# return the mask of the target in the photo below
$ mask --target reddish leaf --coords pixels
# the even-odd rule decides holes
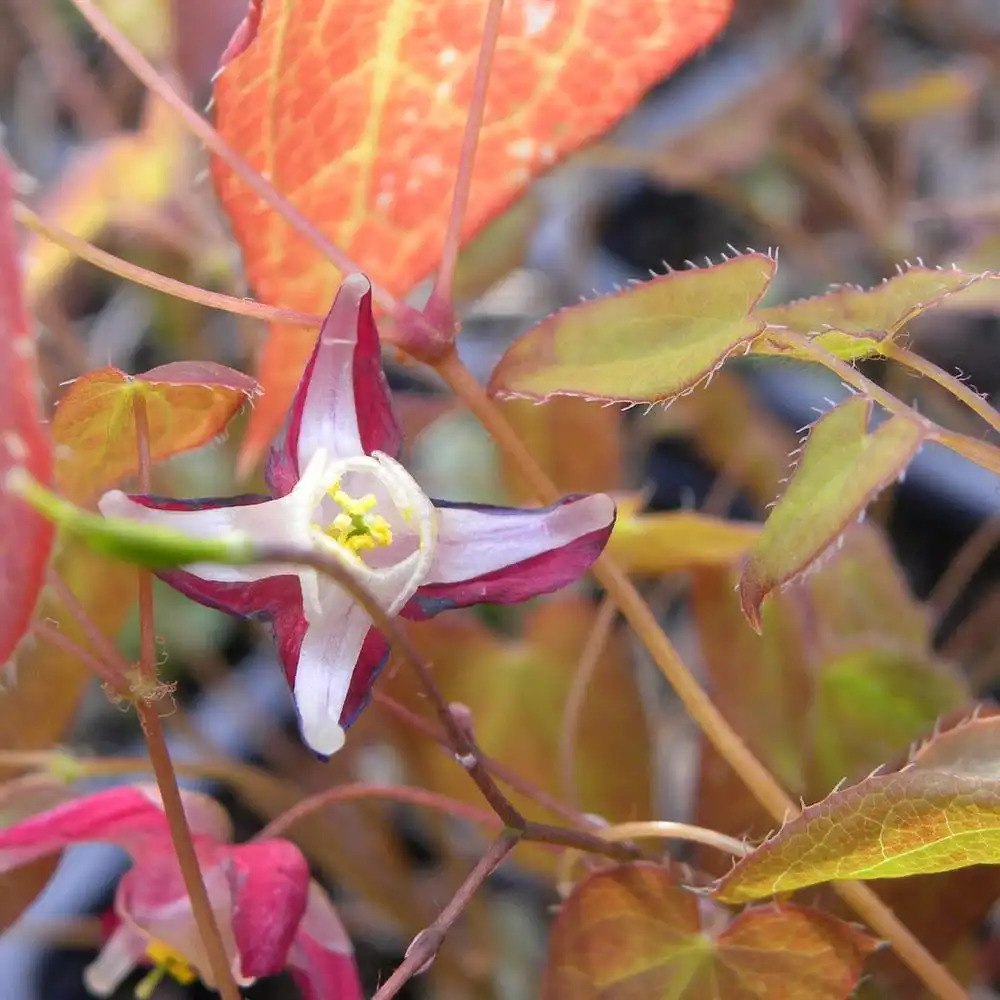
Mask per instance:
[[[253,2],[224,59],[229,60],[216,85],[217,126],[226,139],[378,282],[402,295],[435,268],[440,251],[487,5],[454,0],[390,5],[386,0],[300,0],[295,4]],[[615,122],[652,85],[709,40],[727,19],[731,0],[618,0],[614,3],[511,0],[505,6],[463,235],[466,239],[517,197],[532,178]],[[249,280],[262,300],[316,313],[325,312],[339,272],[218,161],[214,165],[216,186],[244,252]],[[276,326],[261,358],[260,373],[266,395],[255,413],[245,448],[256,456],[278,428],[312,345],[308,332]]]
[[[53,438],[59,447],[56,465],[56,480],[63,494],[79,502],[89,501],[99,492],[139,469],[133,402],[138,393],[145,402],[149,428],[151,458],[155,461],[202,446],[224,432],[229,421],[256,392],[255,380],[235,370],[209,362],[180,362],[161,366],[135,377],[110,367],[91,372],[74,381],[58,405],[52,423]]]
[[[752,313],[775,273],[775,261],[765,255],[752,253],[709,267],[669,273],[618,293],[562,310],[518,339],[508,350],[491,375],[490,391],[499,395],[542,399],[554,395],[572,395],[605,400],[643,402],[670,400],[707,381],[733,351],[747,350],[764,326]]]
[[[730,922],[727,913],[678,886],[664,869],[645,863],[622,866],[594,874],[578,885],[562,907],[552,930],[542,992],[544,1000],[719,1000],[844,1000],[851,995],[861,974],[863,963],[878,943],[861,930],[830,915],[792,905],[750,909]]]
[[[893,878],[1000,862],[1000,846],[994,833],[1000,823],[1000,787],[997,749],[1000,738],[1000,716],[973,720],[930,739],[899,772],[873,775],[810,806],[739,863],[718,883],[716,895],[726,902],[744,902],[835,879]]]
[[[18,242],[13,215],[13,168],[0,151],[0,400],[3,404],[0,419],[0,609],[0,665],[8,662],[26,631],[42,587],[53,537],[53,525],[6,490],[6,478],[12,469],[25,468],[38,480],[48,484],[52,470],[52,445],[43,428],[37,392],[38,380],[34,337],[23,302]]]
[[[758,543],[745,564],[740,582],[742,609],[755,628],[761,629],[760,608],[763,599],[773,590],[809,568],[841,536],[846,527],[863,516],[866,507],[879,492],[902,473],[926,436],[920,421],[896,415],[868,431],[873,403],[867,398],[853,397],[821,418],[811,430],[799,463],[786,491],[767,520]]]

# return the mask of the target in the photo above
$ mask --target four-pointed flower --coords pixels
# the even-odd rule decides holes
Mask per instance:
[[[558,589],[579,577],[602,551],[616,519],[614,502],[604,494],[570,496],[548,509],[525,510],[432,501],[395,458],[401,441],[381,363],[379,339],[372,312],[370,283],[360,274],[344,280],[293,401],[287,424],[271,451],[265,474],[274,495],[189,501],[108,492],[99,502],[102,513],[164,525],[204,538],[242,531],[262,543],[321,547],[336,556],[377,599],[386,613],[421,619],[451,608],[483,602],[512,603]],[[368,701],[374,680],[387,655],[387,644],[362,607],[338,586],[310,569],[287,565],[259,565],[246,568],[197,563],[162,577],[196,601],[238,616],[269,621],[294,696],[304,740],[319,756],[331,755],[344,744],[344,732]]]
[[[165,973],[185,983],[200,977],[209,987],[214,984],[171,841],[167,820],[155,788],[123,786],[69,801],[0,831],[0,874],[80,842],[110,842],[127,849],[134,863],[117,886],[114,908],[114,928],[98,957],[85,971],[86,986],[97,996],[110,996],[135,966],[153,963],[155,969],[145,982],[150,987]],[[213,799],[187,791],[181,793],[208,895],[237,983],[245,985],[288,968],[306,1000],[362,1000],[351,944],[330,901],[318,883],[311,882],[307,861],[295,845],[283,839],[265,839],[238,845],[230,844],[231,828],[227,814]]]

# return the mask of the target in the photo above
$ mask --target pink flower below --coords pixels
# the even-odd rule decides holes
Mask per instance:
[[[309,878],[309,866],[298,847],[286,840],[274,839],[232,845],[229,818],[214,799],[183,791],[184,810],[190,825],[210,902],[229,957],[234,979],[242,986],[289,969],[306,1000],[360,1000],[362,995],[350,941],[326,893]],[[133,866],[123,877],[115,895],[113,929],[100,954],[84,973],[88,990],[98,996],[110,996],[135,966],[153,964],[185,983],[197,977],[212,987],[214,983],[174,851],[166,818],[155,787],[123,786],[68,802],[0,831],[0,874],[75,844],[96,841],[118,844],[131,854]]]
[[[277,838],[236,845],[228,842],[231,832],[228,816],[216,802],[205,796],[184,791],[183,800],[209,898],[237,984],[245,985],[288,968],[307,1000],[359,1000],[362,996],[350,942],[332,905],[321,887],[310,879],[307,861],[294,844]],[[85,970],[86,987],[97,996],[109,996],[136,966],[153,964],[185,983],[198,976],[209,986],[215,986],[172,845],[167,822],[155,788],[125,786],[73,800],[0,831],[0,874],[77,843],[96,841],[115,843],[129,852],[134,864],[117,885],[113,929],[97,959]]]
[[[432,501],[395,458],[402,438],[391,409],[367,278],[353,274],[343,282],[299,387],[285,427],[271,451],[265,475],[274,495],[188,501],[108,492],[99,502],[102,513],[171,527],[203,538],[238,532],[259,542],[321,548],[337,557],[379,601],[386,614],[422,619],[447,609],[485,602],[512,603],[556,590],[577,579],[602,551],[615,521],[615,503],[605,494],[570,496],[550,508],[525,510]],[[304,741],[318,754],[326,757],[342,747],[345,731],[367,702],[376,676],[386,658],[387,644],[364,610],[337,585],[312,570],[289,565],[226,566],[199,563],[162,577],[196,601],[241,617],[269,621],[296,704]]]

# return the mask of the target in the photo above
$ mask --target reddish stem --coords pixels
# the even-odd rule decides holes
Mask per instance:
[[[413,939],[402,962],[376,993],[372,1000],[391,1000],[413,976],[422,971],[435,957],[447,933],[474,896],[517,844],[519,838],[516,833],[506,832],[495,841],[469,874],[436,919]]]
[[[495,828],[501,827],[501,822],[495,814],[425,789],[407,786],[380,786],[357,782],[327,789],[305,799],[275,818],[254,839],[271,838],[281,836],[292,826],[315,811],[340,803],[362,799],[382,799],[430,808],[467,821]]]
[[[485,113],[488,87],[499,34],[504,0],[490,0],[483,31],[473,88],[456,175],[453,198],[441,253],[441,260],[432,292],[423,312],[436,327],[451,340],[454,329],[453,287],[464,219],[467,208],[473,175],[477,147]]]
[[[160,719],[153,700],[141,691],[135,702],[179,866],[215,985],[225,1000],[240,1000],[240,995],[205,886],[196,850]],[[150,691],[156,691],[156,667],[154,604],[151,573],[140,569],[138,576],[139,602],[140,650],[139,672]],[[142,390],[137,386],[132,397],[135,426],[140,490],[147,494],[151,488],[151,460],[148,415]]]

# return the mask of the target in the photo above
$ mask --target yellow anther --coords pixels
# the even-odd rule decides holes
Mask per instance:
[[[136,987],[134,992],[138,1000],[149,1000],[159,983],[168,975],[182,985],[188,985],[195,981],[198,977],[193,967],[181,953],[160,941],[154,940],[147,945],[146,956],[154,963],[154,967],[150,972]]]
[[[392,532],[389,524],[382,515],[368,513],[377,505],[377,498],[372,494],[367,494],[356,500],[341,489],[338,481],[328,490],[328,494],[341,509],[342,513],[338,514],[330,524],[324,528],[324,532],[345,548],[356,554],[378,547],[389,546],[392,541]]]

